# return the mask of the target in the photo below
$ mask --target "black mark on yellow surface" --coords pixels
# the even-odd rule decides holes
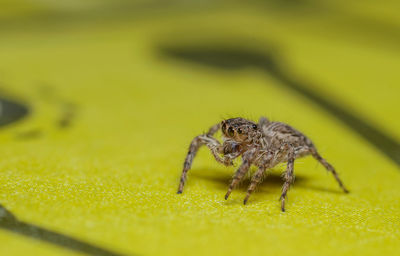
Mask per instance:
[[[16,218],[13,214],[1,205],[0,206],[0,228],[31,238],[63,247],[64,248],[82,253],[89,255],[104,256],[121,256],[121,254],[114,252],[108,250],[74,238],[39,226],[21,221]]]
[[[0,97],[0,127],[3,126],[13,123],[18,121],[29,114],[29,110],[28,106],[23,103],[15,101],[16,100],[7,99],[3,97]]]
[[[50,108],[57,110],[59,113],[57,120],[55,122],[56,128],[61,129],[70,128],[73,124],[75,120],[77,114],[78,106],[70,101],[66,99],[56,91],[54,86],[49,85],[45,83],[41,83],[38,91],[40,96],[42,100],[48,104]]]
[[[57,122],[57,126],[62,129],[70,127],[75,119],[77,106],[71,103],[63,103],[61,108],[61,112],[59,120]]]
[[[306,98],[333,116],[371,144],[395,163],[400,166],[400,143],[368,121],[364,120],[356,114],[351,112],[341,101],[330,98],[317,91],[318,86],[314,86],[304,82],[294,77],[287,71],[287,67],[283,68],[283,62],[279,60],[275,52],[264,53],[255,50],[237,47],[223,47],[211,45],[204,45],[200,46],[170,47],[161,48],[162,55],[190,62],[227,70],[237,70],[245,68],[253,68],[261,70],[279,82],[278,84],[293,91]]]

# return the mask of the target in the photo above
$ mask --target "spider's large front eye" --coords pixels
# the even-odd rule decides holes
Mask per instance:
[[[232,127],[229,127],[227,133],[228,131],[228,135],[232,137],[234,136],[234,131]]]
[[[239,129],[237,130],[239,134],[242,134],[243,132],[241,128],[237,128]]]

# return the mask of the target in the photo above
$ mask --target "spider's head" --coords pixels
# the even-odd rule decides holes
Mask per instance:
[[[241,118],[231,118],[233,119],[228,119],[221,122],[221,129],[223,133],[226,137],[234,140],[240,143],[241,142],[250,141],[248,140],[258,128],[257,124],[251,121]]]

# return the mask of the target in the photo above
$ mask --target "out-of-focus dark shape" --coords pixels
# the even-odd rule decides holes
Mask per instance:
[[[35,239],[46,242],[56,245],[64,247],[64,248],[89,255],[104,256],[122,256],[122,254],[116,253],[96,246],[91,244],[71,237],[60,233],[49,230],[45,228],[21,221],[16,218],[14,214],[13,214],[1,205],[0,206],[0,228],[22,235]]]
[[[16,122],[18,121],[30,113],[28,106],[22,103],[18,102],[14,100],[3,98],[5,97],[0,97],[0,127],[7,125],[11,123]]]
[[[63,103],[62,105],[62,109],[60,118],[57,122],[57,126],[62,129],[70,127],[76,115],[76,112],[77,106],[71,103]]]
[[[56,91],[54,87],[46,84],[41,84],[38,91],[41,97],[47,104],[52,106],[48,106],[55,109],[59,109],[60,114],[56,122],[57,128],[62,129],[70,128],[74,122],[78,108],[78,106],[74,103],[73,103],[66,99]]]
[[[107,22],[115,20],[120,20],[128,22],[138,18],[156,18],[169,13],[177,14],[197,13],[201,11],[207,12],[221,8],[228,11],[234,10],[239,6],[252,9],[279,22],[289,21],[289,27],[296,26],[301,28],[314,29],[315,33],[321,33],[325,36],[346,41],[355,40],[359,43],[373,43],[398,48],[400,44],[400,25],[388,19],[378,18],[359,11],[357,7],[365,6],[362,1],[354,1],[349,4],[344,1],[292,0],[253,0],[237,3],[233,1],[218,0],[210,1],[158,0],[139,1],[121,0],[111,1],[107,0],[86,2],[80,1],[72,1],[68,4],[54,4],[60,1],[36,1],[30,8],[31,1],[23,1],[14,5],[24,5],[25,11],[21,11],[20,15],[5,15],[0,12],[0,31],[5,30],[52,27],[68,24],[81,24],[87,22]],[[386,8],[396,9],[397,5],[393,3]]]
[[[277,84],[286,87],[303,96],[339,120],[348,127],[371,144],[398,165],[400,166],[400,143],[390,136],[362,118],[355,113],[350,113],[349,108],[343,107],[347,104],[334,103],[343,101],[331,99],[317,91],[318,86],[314,86],[303,82],[299,79],[293,77],[287,69],[287,66],[283,67],[284,62],[279,59],[279,55],[272,51],[266,53],[252,49],[237,47],[222,47],[218,45],[194,45],[192,46],[170,47],[163,47],[160,49],[162,54],[169,57],[203,65],[210,67],[228,70],[236,70],[246,68],[253,68],[261,70],[278,81]]]
[[[27,140],[40,138],[43,134],[43,132],[39,129],[31,129],[29,130],[17,133],[16,138],[16,139],[21,140]]]

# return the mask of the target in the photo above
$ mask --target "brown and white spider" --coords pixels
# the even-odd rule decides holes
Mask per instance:
[[[211,127],[207,133],[194,138],[191,143],[184,164],[183,171],[181,176],[178,194],[182,193],[187,176],[187,172],[191,167],[193,160],[200,146],[205,145],[209,148],[211,152],[217,161],[227,166],[233,165],[233,159],[242,156],[242,163],[236,172],[224,198],[227,199],[235,187],[249,170],[251,165],[256,165],[258,169],[252,178],[244,202],[245,205],[251,194],[262,179],[264,172],[280,163],[287,162],[286,170],[283,176],[284,180],[281,197],[281,210],[285,212],[285,201],[289,187],[294,181],[294,163],[295,159],[311,154],[316,159],[329,171],[333,174],[336,180],[345,193],[349,193],[343,184],[335,170],[325,159],[320,156],[311,140],[301,133],[290,126],[280,122],[272,122],[264,117],[260,117],[258,124],[243,118],[234,118],[225,120]],[[222,144],[213,136],[220,128],[223,134],[223,142]]]

